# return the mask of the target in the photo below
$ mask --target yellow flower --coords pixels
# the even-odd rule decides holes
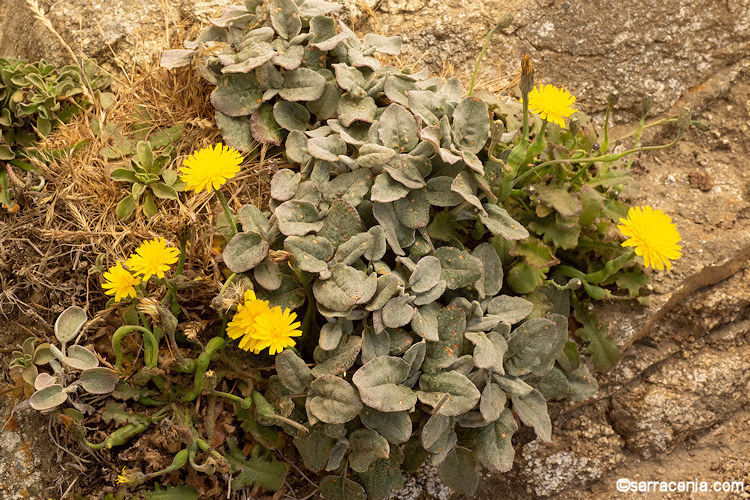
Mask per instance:
[[[166,271],[168,271],[171,265],[177,262],[179,257],[179,249],[172,247],[167,247],[166,242],[163,237],[143,242],[129,258],[126,263],[134,274],[143,276],[143,282],[147,281],[151,276],[155,275],[159,278],[163,278]]]
[[[193,190],[198,193],[205,189],[218,189],[239,172],[243,157],[239,152],[228,146],[217,144],[213,148],[209,146],[195,152],[183,161],[183,165],[181,178],[186,184],[186,189]]]
[[[539,114],[541,118],[565,128],[565,118],[568,118],[578,110],[572,108],[576,98],[567,91],[558,88],[552,85],[543,85],[539,87],[534,87],[528,95],[528,101],[529,109],[532,113]]]
[[[678,260],[681,256],[681,246],[677,244],[682,240],[679,233],[671,218],[659,209],[655,210],[651,207],[647,206],[641,208],[636,206],[629,209],[627,219],[620,219],[621,224],[617,226],[624,236],[630,238],[621,244],[627,247],[635,247],[636,255],[643,256],[645,266],[663,270],[666,263],[666,269],[671,269],[671,260]]]
[[[105,294],[110,295],[115,295],[115,302],[118,302],[124,298],[135,298],[137,294],[135,286],[141,284],[141,279],[133,275],[128,270],[124,269],[121,262],[117,262],[115,266],[110,267],[108,271],[104,272],[103,276],[106,281],[101,285],[105,290]]]
[[[130,480],[129,478],[125,473],[126,466],[122,468],[122,473],[117,475],[116,482],[119,484],[127,484]]]
[[[296,321],[297,315],[289,309],[282,310],[279,306],[276,306],[258,316],[255,321],[255,331],[254,338],[258,340],[255,348],[255,352],[259,352],[265,348],[269,348],[269,354],[273,355],[280,352],[285,348],[295,345],[295,341],[290,337],[297,337],[303,335],[300,329],[300,322]]]
[[[246,290],[244,297],[244,302],[238,305],[237,312],[227,326],[226,332],[229,337],[233,339],[242,338],[238,345],[241,349],[256,352],[257,340],[255,337],[256,330],[255,325],[256,318],[263,313],[269,310],[268,301],[262,300],[258,300],[253,290]]]

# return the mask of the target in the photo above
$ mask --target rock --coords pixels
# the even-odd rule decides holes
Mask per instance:
[[[610,418],[618,432],[625,437],[628,447],[638,451],[646,459],[657,453],[668,451],[681,442],[708,429],[727,418],[750,402],[750,366],[747,362],[750,357],[750,345],[726,351],[702,350],[689,359],[680,360],[658,367],[644,378],[644,382],[629,390],[620,391],[613,397]]]
[[[639,114],[641,97],[647,93],[655,98],[655,113],[666,111],[684,94],[688,93],[717,71],[740,60],[750,49],[750,0],[730,2],[706,2],[699,0],[645,0],[636,4],[620,0],[612,1],[487,0],[480,2],[469,0],[381,0],[376,7],[378,26],[384,33],[405,35],[405,49],[428,64],[434,72],[451,65],[468,81],[485,36],[504,13],[512,12],[517,20],[507,31],[509,36],[496,35],[485,57],[480,76],[487,81],[503,77],[516,70],[523,54],[528,52],[535,60],[537,81],[562,86],[574,93],[589,113],[605,110],[607,94],[616,89],[622,94],[617,108]]]
[[[39,4],[52,25],[79,58],[83,55],[103,64],[107,70],[120,65],[129,70],[134,63],[144,63],[169,44],[168,38],[184,15],[179,0],[147,0],[136,2],[125,0],[95,0],[89,1],[41,0]],[[25,0],[0,0],[12,15],[4,16],[0,32],[0,56],[24,58],[30,60],[44,59],[55,64],[67,64],[72,61],[71,56],[56,37],[36,19]],[[214,2],[212,9],[218,7]]]

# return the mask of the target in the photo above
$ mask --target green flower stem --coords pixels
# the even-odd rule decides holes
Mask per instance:
[[[112,432],[102,443],[95,444],[90,442],[84,438],[83,439],[85,445],[95,450],[106,448],[108,449],[125,444],[129,440],[133,437],[145,431],[151,425],[151,419],[144,418],[144,420],[138,423],[130,423],[126,424]]]
[[[527,142],[529,137],[529,118],[528,93],[522,91],[523,117],[523,138],[524,142]]]
[[[144,327],[133,325],[124,325],[117,329],[112,338],[112,344],[116,357],[116,361],[115,366],[122,371],[122,356],[123,356],[121,344],[122,340],[128,335],[133,332],[141,332],[144,342],[144,360],[147,366],[151,368],[156,366],[158,358],[158,341],[152,332],[148,329]]]
[[[271,404],[257,391],[253,391],[251,395],[252,400],[259,415],[265,418],[272,420],[281,424],[285,424],[293,427],[298,430],[303,434],[307,434],[309,430],[307,427],[291,419],[276,414]]]
[[[183,272],[184,266],[186,259],[186,247],[187,239],[183,233],[180,237],[180,253],[178,263],[175,272],[174,277],[179,276]]]
[[[608,105],[606,110],[604,128],[604,138],[600,148],[600,152],[601,151],[605,153],[609,150],[609,123],[611,108],[612,107]],[[641,128],[643,124],[643,120],[641,120],[640,126]]]
[[[182,402],[187,402],[192,401],[202,392],[203,386],[203,376],[207,370],[211,359],[211,356],[226,344],[226,340],[221,337],[213,337],[207,344],[203,353],[201,353],[197,360],[196,365],[193,389],[184,395],[181,399]]]
[[[146,480],[150,480],[163,475],[174,471],[179,469],[184,466],[187,462],[189,455],[189,451],[187,447],[178,452],[174,457],[171,465],[161,470],[147,474],[145,475]]]
[[[599,162],[612,162],[620,159],[629,154],[647,151],[652,151],[671,148],[675,146],[683,136],[680,133],[673,141],[667,144],[654,146],[646,146],[632,149],[619,153],[611,153],[596,157],[592,157],[575,159],[560,159],[550,160],[537,165],[528,171],[516,178],[513,183],[514,186],[529,177],[549,166],[560,163],[569,164],[573,164]]]
[[[230,210],[226,199],[221,191],[216,188],[214,191],[225,212],[227,218],[230,224],[233,236],[237,234],[238,232],[237,226],[234,220],[234,218]]]
[[[587,283],[596,285],[600,284],[618,272],[626,265],[631,262],[635,254],[633,250],[631,250],[622,254],[613,260],[607,262],[601,270],[591,273],[586,274],[579,270],[570,266],[562,265],[556,267],[564,276],[571,278],[578,278]]]
[[[294,271],[297,281],[303,289],[306,297],[307,307],[301,326],[302,330],[302,336],[299,341],[305,340],[306,341],[311,338],[310,329],[314,323],[316,311],[317,311],[316,303],[310,285],[310,280],[307,280],[299,269],[291,262],[289,262],[289,267]]]
[[[486,37],[481,51],[479,55],[474,69],[469,91],[468,93],[468,97],[472,96],[481,61],[489,45],[491,38],[497,29],[501,27],[499,23],[488,33]]]
[[[238,396],[228,393],[220,391],[215,390],[211,391],[211,395],[219,396],[232,401],[240,405],[241,408],[245,409],[249,409],[252,405],[251,398],[242,398]]]
[[[232,273],[227,279],[220,290],[219,295],[220,296],[222,296],[231,282],[237,275],[237,273]]]

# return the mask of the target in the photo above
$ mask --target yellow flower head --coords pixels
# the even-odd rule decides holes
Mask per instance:
[[[108,271],[104,272],[103,276],[106,281],[101,285],[105,290],[105,294],[110,295],[115,295],[115,302],[118,302],[124,298],[135,298],[137,294],[135,286],[141,284],[141,279],[133,275],[128,270],[124,269],[121,262],[117,262],[115,266],[110,267]]]
[[[298,328],[301,326],[300,322],[296,321],[297,315],[289,309],[282,310],[278,305],[261,314],[255,319],[255,332],[254,336],[257,340],[257,344],[255,347],[255,352],[259,352],[265,348],[269,348],[269,354],[273,355],[280,352],[285,348],[295,345],[295,341],[291,337],[297,337],[302,335],[302,331]]]
[[[576,98],[567,91],[558,88],[552,85],[543,85],[539,87],[534,87],[528,95],[529,112],[539,114],[541,118],[565,128],[565,118],[568,118],[578,110],[572,108]]]
[[[186,184],[186,190],[193,190],[198,193],[205,189],[218,189],[239,172],[243,157],[239,152],[230,147],[216,143],[213,147],[209,146],[193,153],[183,161],[183,165],[181,178]]]
[[[256,330],[255,325],[256,318],[263,313],[269,310],[269,306],[268,301],[262,300],[258,300],[253,290],[246,290],[244,297],[244,302],[238,305],[237,312],[227,326],[226,332],[229,337],[233,339],[242,338],[237,346],[246,351],[251,350],[255,352],[257,341],[255,337]]]
[[[134,274],[143,276],[143,282],[147,281],[151,276],[155,275],[159,278],[164,278],[165,272],[169,270],[170,266],[178,261],[179,255],[179,249],[172,247],[168,247],[163,237],[143,242],[129,258],[126,263]]]
[[[119,484],[127,484],[130,480],[128,476],[125,472],[126,467],[123,467],[120,475],[119,473],[115,481]]]
[[[666,263],[666,269],[671,269],[671,260],[678,260],[681,256],[681,247],[678,243],[682,240],[679,233],[671,218],[659,209],[655,210],[651,207],[647,206],[642,208],[638,207],[631,207],[626,220],[621,218],[618,228],[624,236],[629,237],[621,246],[634,247],[636,255],[643,256],[645,266],[663,270]]]

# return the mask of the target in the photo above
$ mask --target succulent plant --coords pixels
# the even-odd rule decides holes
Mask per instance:
[[[117,204],[116,211],[117,217],[121,220],[128,220],[136,210],[136,205],[143,196],[142,211],[147,218],[152,217],[159,211],[154,198],[176,200],[179,192],[184,189],[184,182],[179,179],[177,171],[170,168],[175,156],[174,148],[169,144],[156,154],[153,150],[151,142],[145,141],[139,141],[136,146],[135,156],[129,160],[127,166],[113,169],[109,176],[114,180],[131,184],[130,193]]]
[[[35,337],[30,337],[24,342],[22,351],[14,351],[9,368],[23,368],[23,378],[33,392],[25,404],[33,409],[44,412],[52,411],[68,401],[77,409],[83,413],[90,413],[94,408],[75,397],[79,389],[85,393],[98,395],[112,393],[119,379],[115,371],[105,367],[101,367],[97,354],[75,342],[87,318],[85,311],[77,306],[71,306],[61,313],[55,322],[54,331],[60,347],[50,343],[43,343],[37,346]],[[52,373],[38,370],[48,364]]]
[[[32,169],[31,165],[23,160],[25,154],[22,149],[33,147],[39,137],[47,136],[57,124],[66,122],[86,105],[84,89],[86,80],[91,86],[92,91],[104,90],[109,84],[110,78],[97,76],[95,65],[85,65],[85,77],[77,66],[66,66],[58,68],[43,61],[32,63],[18,59],[0,58],[0,162],[7,162],[16,167],[26,170]],[[8,183],[8,173],[4,168],[0,168],[0,201],[6,209],[12,210],[16,208]]]

